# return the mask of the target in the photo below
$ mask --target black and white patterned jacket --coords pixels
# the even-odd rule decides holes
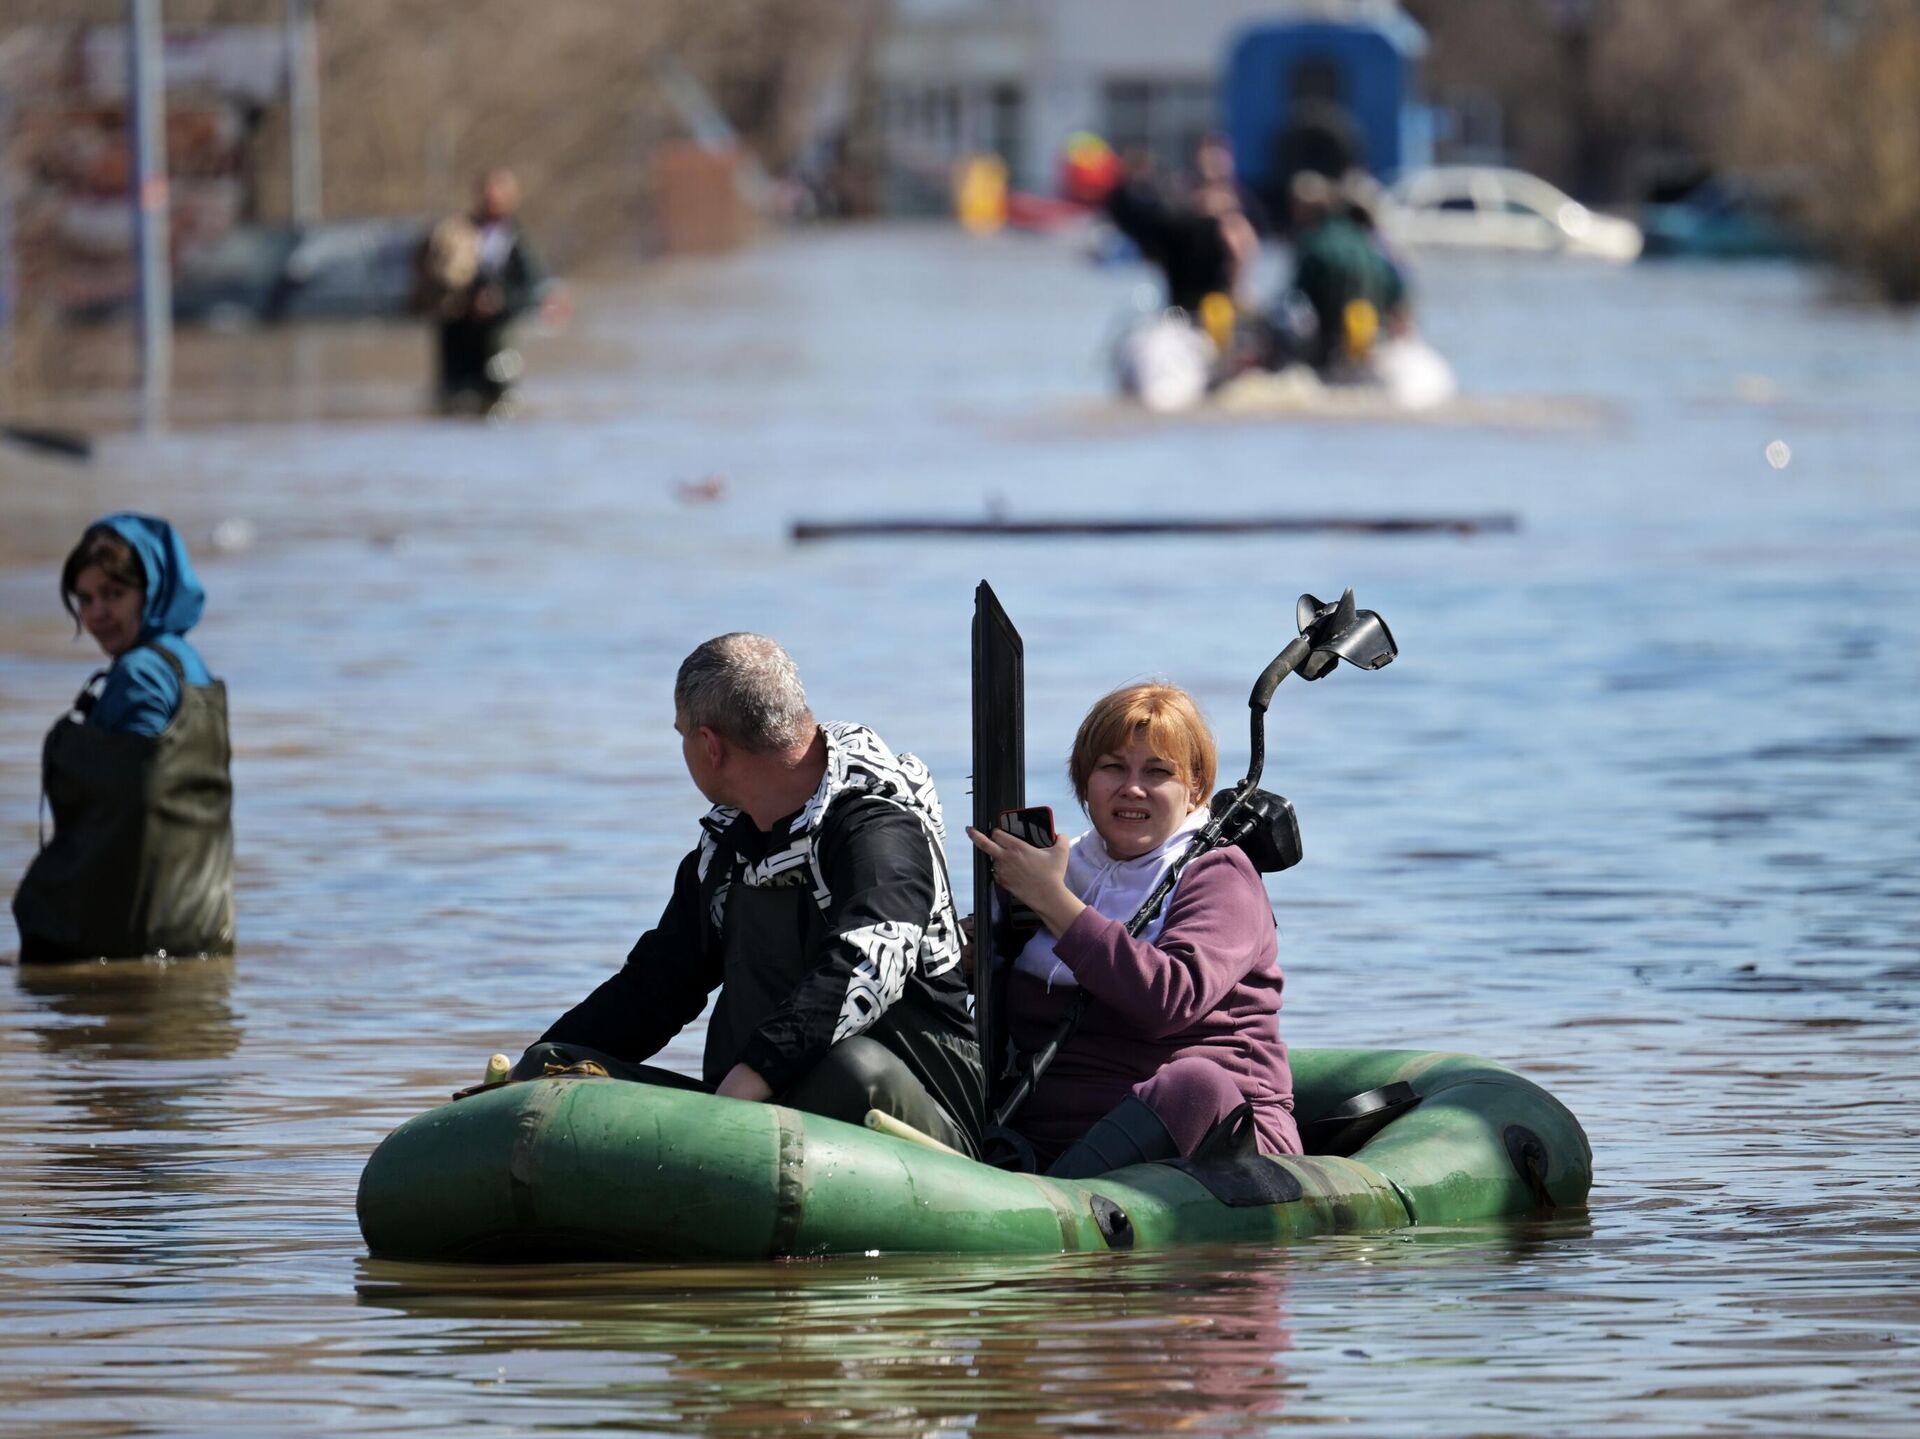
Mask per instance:
[[[941,808],[927,767],[912,755],[893,753],[875,733],[861,725],[825,724],[826,774],[806,805],[771,834],[762,834],[741,811],[717,805],[702,819],[700,843],[680,863],[672,897],[658,924],[637,941],[624,967],[542,1036],[546,1040],[584,1045],[630,1061],[650,1058],[699,1013],[723,977],[722,929],[732,888],[807,885],[825,921],[825,932],[797,970],[802,975],[789,999],[757,1027],[740,1056],[779,1093],[808,1071],[834,1042],[862,1033],[897,1005],[956,1045],[973,1043],[968,991],[960,966],[960,932],[944,856]]]

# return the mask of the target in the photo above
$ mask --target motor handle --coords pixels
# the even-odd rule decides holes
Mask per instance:
[[[1006,1126],[1028,1098],[1039,1078],[1052,1063],[1061,1047],[1072,1033],[1090,999],[1085,990],[1081,989],[1075,998],[1064,1021],[1041,1050],[1024,1057],[1017,1082],[993,1116],[995,1126]]]
[[[1264,713],[1268,708],[1275,691],[1286,675],[1295,671],[1311,652],[1312,644],[1304,635],[1290,642],[1269,664],[1257,679],[1250,696],[1249,705],[1256,713]]]

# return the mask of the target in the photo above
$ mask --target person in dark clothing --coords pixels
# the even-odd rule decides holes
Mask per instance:
[[[1196,317],[1207,294],[1231,295],[1236,285],[1237,258],[1216,209],[1169,199],[1149,174],[1137,168],[1122,175],[1105,198],[1106,213],[1115,226],[1138,246],[1143,256],[1160,269],[1165,280],[1166,304]]]
[[[517,318],[536,308],[560,306],[563,302],[518,221],[520,187],[510,171],[496,168],[481,178],[472,212],[443,219],[426,238],[421,257],[415,304],[437,322],[438,404],[447,413],[492,413],[503,400],[521,371],[521,357],[507,346],[507,329]]]
[[[702,821],[699,841],[681,862],[666,909],[616,973],[553,1024],[513,1069],[513,1078],[529,1078],[585,1062],[613,1075],[753,1101],[772,1101],[857,1124],[876,1107],[964,1153],[976,1153],[984,1117],[984,1074],[961,966],[960,930],[945,865],[940,805],[927,767],[858,724],[816,724],[791,658],[773,639],[735,632],[704,643],[682,663],[675,685],[676,726],[690,776],[714,806]],[[700,1082],[644,1064],[699,1014],[715,990]]]
[[[1305,170],[1295,177],[1292,192],[1295,262],[1292,290],[1310,306],[1315,322],[1313,334],[1298,341],[1302,357],[1323,373],[1361,361],[1382,331],[1402,323],[1406,306],[1405,281],[1369,232],[1348,213],[1332,180]]]
[[[1396,335],[1410,332],[1412,302],[1405,261],[1390,244],[1381,229],[1382,212],[1388,203],[1387,192],[1377,179],[1364,170],[1354,170],[1343,176],[1339,184],[1339,203],[1347,218],[1360,229],[1374,251],[1376,265],[1381,268],[1380,289],[1388,307],[1383,315],[1388,333]]]
[[[1293,224],[1293,182],[1302,172],[1330,176],[1341,175],[1366,164],[1366,139],[1352,112],[1342,102],[1325,95],[1303,95],[1293,106],[1285,124],[1271,143],[1261,195],[1271,214],[1290,231]]]
[[[1236,211],[1244,217],[1256,240],[1272,229],[1271,221],[1256,193],[1239,179],[1231,143],[1225,134],[1212,132],[1202,138],[1195,151],[1193,188],[1196,206],[1217,214]]]
[[[59,582],[63,604],[109,659],[50,731],[43,746],[42,785],[55,828],[30,865],[12,901],[23,962],[231,953],[234,942],[230,757],[224,685],[213,679],[187,635],[201,617],[206,597],[180,535],[162,518],[122,512],[95,521],[68,557]]]

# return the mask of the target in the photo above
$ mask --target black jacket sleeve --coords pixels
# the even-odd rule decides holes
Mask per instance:
[[[842,801],[827,816],[817,843],[822,876],[832,897],[824,932],[807,958],[804,975],[786,1001],[759,1026],[745,1047],[741,1058],[779,1094],[809,1071],[836,1041],[863,1032],[904,993],[932,913],[935,891],[931,843],[916,816],[885,800],[864,795]]]
[[[549,280],[543,261],[527,235],[516,228],[515,239],[500,278],[503,294],[504,312],[510,316],[516,316],[539,306],[549,286]]]
[[[637,940],[623,967],[554,1023],[542,1037],[542,1041],[578,1044],[633,1063],[650,1059],[701,1012],[711,991],[719,985],[723,973],[717,956],[704,942],[698,867],[698,848],[680,862],[670,899],[658,923]]]
[[[1151,183],[1137,178],[1128,178],[1112,188],[1105,200],[1105,209],[1109,219],[1120,232],[1135,243],[1149,260],[1158,260],[1164,254],[1169,234],[1175,223],[1171,208]]]

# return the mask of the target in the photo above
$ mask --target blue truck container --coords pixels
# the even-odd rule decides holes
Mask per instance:
[[[1419,95],[1419,67],[1426,50],[1426,33],[1409,17],[1394,9],[1345,20],[1314,18],[1263,24],[1242,32],[1228,49],[1224,115],[1240,177],[1277,216],[1285,214],[1287,188],[1293,173],[1306,167],[1332,174],[1356,164],[1386,181],[1430,163],[1432,123]]]

